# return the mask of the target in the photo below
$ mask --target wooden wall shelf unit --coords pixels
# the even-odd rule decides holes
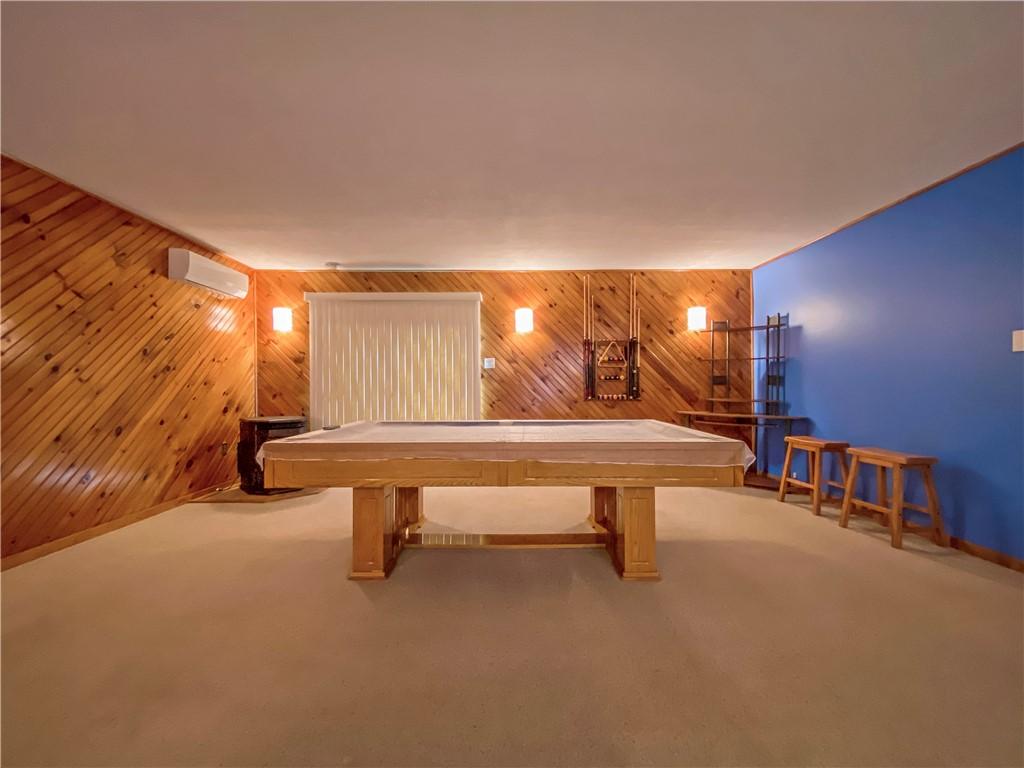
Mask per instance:
[[[583,318],[584,334],[583,343],[584,399],[606,401],[640,400],[640,379],[639,308],[637,298],[637,279],[635,273],[629,276],[629,306],[628,310],[629,326],[627,338],[621,339],[594,339],[595,309],[589,274],[583,278],[584,299],[583,304]],[[607,384],[617,384],[615,391],[608,391]]]
[[[705,410],[681,410],[676,413],[684,426],[710,429],[749,428],[749,442],[758,459],[753,469],[763,478],[768,466],[767,458],[758,448],[762,429],[782,429],[787,436],[791,434],[794,424],[806,421],[807,417],[788,414],[785,399],[785,337],[789,324],[789,314],[768,315],[763,324],[732,326],[728,320],[712,321],[711,327],[703,332],[709,335],[709,357],[701,359],[708,364],[708,392]],[[759,388],[757,378],[753,377],[753,397],[749,399],[728,396],[734,377],[734,366],[738,363],[763,366],[763,377]],[[731,354],[733,334],[750,334],[749,353],[735,356]]]
[[[746,402],[763,404],[763,413],[782,413],[785,400],[785,335],[789,325],[789,314],[768,315],[764,324],[732,327],[728,320],[712,321],[710,328],[704,332],[710,335],[710,357],[701,359],[709,364],[709,404],[725,402],[736,402],[733,398],[721,398],[716,396],[721,388],[727,394],[731,385],[733,363],[744,362],[765,362],[764,397],[752,399]],[[750,355],[736,356],[731,355],[731,336],[739,333],[751,335]],[[763,334],[759,344],[756,334]]]

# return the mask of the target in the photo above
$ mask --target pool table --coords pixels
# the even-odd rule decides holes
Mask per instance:
[[[358,422],[263,443],[260,453],[266,487],[353,487],[353,546],[351,579],[383,579],[389,575],[404,547],[605,547],[622,579],[653,580],[660,577],[656,562],[655,491],[656,486],[739,486],[754,457],[743,442],[654,420],[498,420],[451,422]],[[424,519],[422,488],[429,486],[591,486],[589,532],[512,534],[433,534],[420,532]]]

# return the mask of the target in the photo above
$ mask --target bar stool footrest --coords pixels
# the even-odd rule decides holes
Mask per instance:
[[[859,499],[853,499],[850,505],[856,508],[863,508],[875,512],[888,515],[892,511],[890,507],[883,506],[870,502]]]

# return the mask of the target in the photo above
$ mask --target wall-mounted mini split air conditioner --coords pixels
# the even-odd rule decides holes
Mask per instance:
[[[243,298],[247,295],[249,279],[247,275],[188,250],[179,248],[168,248],[168,277],[211,290],[223,296],[235,298]]]

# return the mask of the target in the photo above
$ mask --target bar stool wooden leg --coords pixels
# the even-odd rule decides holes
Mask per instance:
[[[889,507],[887,487],[887,477],[886,468],[881,465],[876,465],[876,503],[880,506]]]
[[[893,484],[892,501],[890,515],[891,545],[895,548],[902,548],[904,479],[904,469],[898,466],[893,468]]]
[[[928,500],[928,506],[932,521],[932,531],[934,543],[944,547],[949,546],[949,541],[945,531],[941,515],[941,509],[937,492],[934,485],[932,470],[930,466],[923,467],[923,473]]]
[[[840,518],[839,525],[844,528],[848,527],[849,518],[853,500],[856,481],[859,470],[859,457],[853,456],[851,464],[847,475]]]
[[[847,457],[846,453],[842,451],[838,452],[841,481],[845,492],[845,487],[848,480],[849,472]],[[830,501],[833,497],[833,496],[830,489],[829,494]],[[840,498],[840,505],[842,500]]]
[[[821,515],[821,489],[822,461],[823,457],[820,448],[809,453],[809,458],[812,453],[814,458],[813,471],[809,479],[813,486],[812,493],[812,505],[813,515]]]
[[[787,443],[787,447],[783,466],[779,489],[778,499],[780,502],[785,500],[787,484],[787,479],[789,475],[792,460],[793,444]]]

